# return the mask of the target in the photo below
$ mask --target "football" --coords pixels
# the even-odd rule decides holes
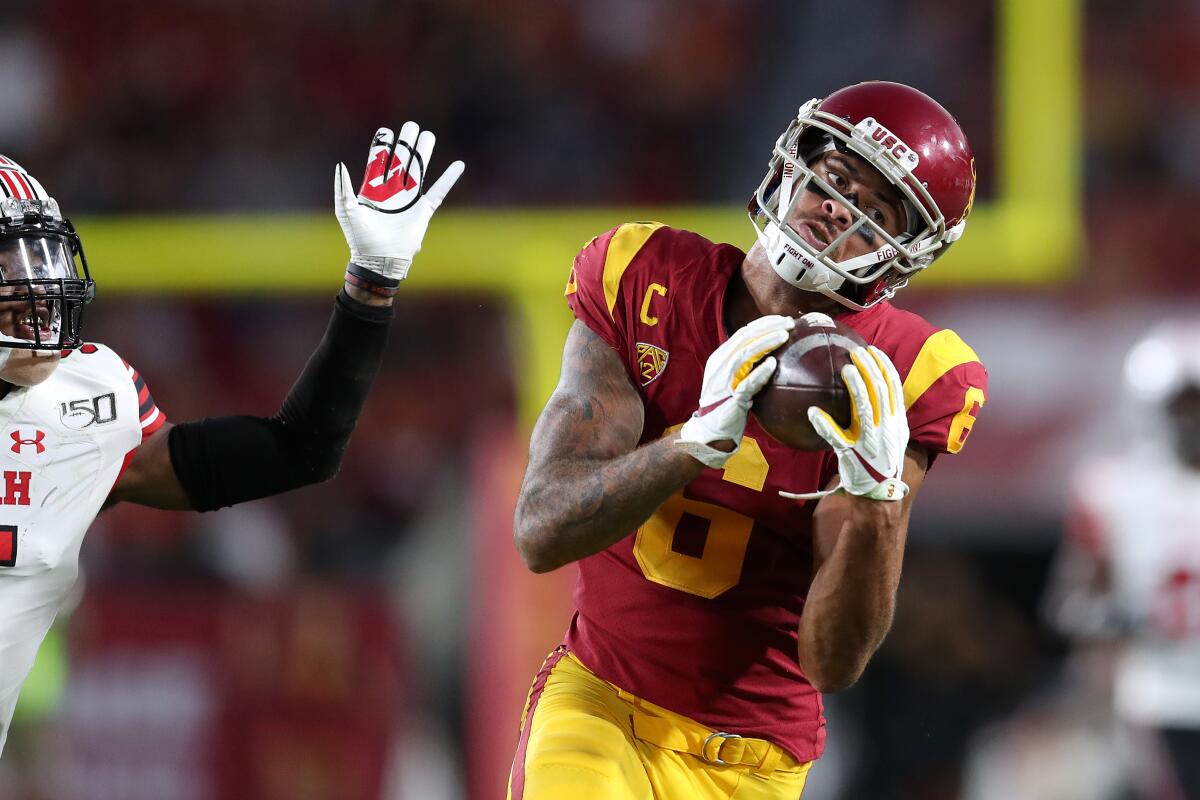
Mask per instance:
[[[867,344],[857,332],[824,314],[810,313],[798,318],[788,341],[772,352],[779,363],[769,382],[755,397],[751,412],[762,428],[776,440],[795,449],[813,451],[829,448],[829,444],[816,433],[807,416],[809,406],[821,407],[842,427],[848,427],[852,418],[849,393],[840,375],[843,366],[851,363],[850,350]]]

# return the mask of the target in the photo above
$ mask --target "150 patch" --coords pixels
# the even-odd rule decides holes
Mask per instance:
[[[113,422],[117,419],[117,414],[115,393],[108,393],[99,396],[60,403],[60,419],[65,426],[73,430],[81,430],[94,425],[101,425]]]

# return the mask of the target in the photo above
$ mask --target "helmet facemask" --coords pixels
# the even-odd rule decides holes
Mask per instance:
[[[6,198],[0,202],[0,320],[14,320],[13,325],[0,325],[0,348],[54,352],[77,347],[82,343],[81,330],[83,308],[94,297],[94,288],[78,236],[69,222],[62,218],[55,201]]]
[[[862,310],[889,297],[908,282],[910,275],[924,268],[963,232],[964,222],[949,228],[929,193],[911,172],[920,164],[920,157],[869,116],[853,127],[844,119],[820,111],[818,99],[807,103],[776,142],[767,174],[749,203],[749,215],[773,267],[783,280],[799,288],[821,293],[850,308]],[[856,155],[877,171],[899,192],[907,218],[904,232],[892,235],[814,171],[812,164],[819,156],[832,150]],[[852,222],[820,250],[787,225],[805,192],[815,192],[838,203],[848,211]],[[839,262],[833,256],[851,236],[864,235],[878,246],[871,252]]]

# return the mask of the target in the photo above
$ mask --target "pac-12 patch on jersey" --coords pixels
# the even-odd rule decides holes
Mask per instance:
[[[670,353],[657,346],[639,341],[636,345],[639,373],[641,377],[641,385],[646,386],[659,377],[666,368]]]

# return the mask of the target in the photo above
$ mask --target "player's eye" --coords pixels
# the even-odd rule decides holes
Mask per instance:
[[[826,180],[834,187],[840,190],[844,188],[847,184],[846,179],[838,173],[833,171],[828,171],[827,173]]]

